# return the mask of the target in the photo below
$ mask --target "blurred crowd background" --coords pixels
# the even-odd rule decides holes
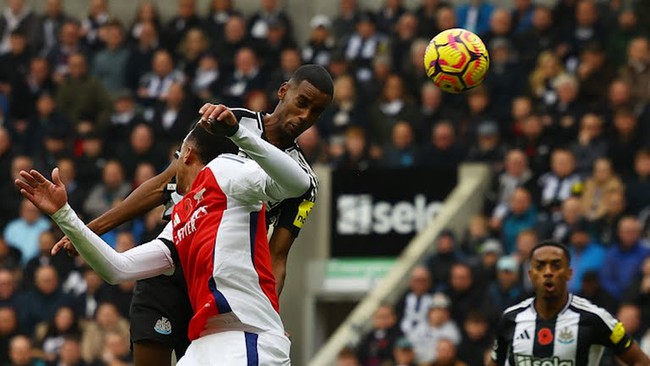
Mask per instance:
[[[336,17],[318,16],[311,18],[308,41],[298,45],[289,15],[277,0],[260,0],[257,13],[240,14],[235,0],[213,0],[208,9],[198,8],[193,0],[179,0],[175,17],[161,20],[154,2],[142,2],[132,20],[114,19],[107,0],[90,0],[86,17],[74,18],[63,11],[62,0],[46,0],[44,12],[34,12],[24,0],[8,0],[0,16],[0,310],[0,365],[130,365],[128,312],[134,282],[109,287],[79,258],[48,254],[62,234],[13,188],[19,171],[34,168],[46,173],[58,165],[73,208],[88,222],[125,198],[135,187],[164,169],[205,101],[270,112],[277,101],[277,89],[302,63],[318,63],[328,68],[335,82],[335,98],[318,123],[297,140],[310,162],[343,169],[455,167],[464,162],[488,163],[495,174],[482,214],[468,219],[468,231],[461,237],[445,231],[435,242],[437,253],[412,272],[410,290],[397,306],[383,305],[374,316],[373,331],[339,356],[339,365],[482,365],[500,312],[532,293],[527,274],[529,249],[541,239],[556,238],[570,247],[574,272],[569,289],[617,315],[629,333],[650,353],[650,104],[650,1],[559,0],[554,6],[537,5],[531,0],[514,0],[514,7],[500,8],[481,0],[459,5],[439,0],[423,0],[407,10],[401,0],[384,0],[377,10],[364,9],[353,0],[338,0]],[[478,33],[489,49],[492,64],[484,85],[461,95],[444,95],[425,77],[422,62],[428,40],[440,31],[459,26]],[[156,237],[161,227],[160,209],[102,236],[119,252]]]

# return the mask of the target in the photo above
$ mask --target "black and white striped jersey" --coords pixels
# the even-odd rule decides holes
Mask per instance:
[[[286,228],[295,236],[297,236],[312,208],[315,202],[319,183],[316,175],[312,168],[307,161],[297,143],[283,151],[294,159],[309,175],[311,182],[311,187],[303,196],[284,200],[280,202],[266,202],[267,214],[267,220],[269,225],[280,226]],[[265,140],[265,134],[263,120],[264,113],[256,112],[243,108],[230,108],[240,125],[257,134]],[[179,201],[182,197],[175,193],[175,184],[172,180],[166,189],[165,201],[166,205],[163,217],[168,218],[175,203]],[[243,151],[240,151],[238,155],[249,158]]]
[[[578,296],[570,295],[565,308],[553,319],[546,320],[539,317],[534,307],[534,297],[525,300],[505,310],[497,328],[497,334],[491,358],[499,365],[522,366],[595,366],[599,364],[605,348],[611,348],[615,354],[622,354],[634,343],[626,333],[623,325],[605,310]]]

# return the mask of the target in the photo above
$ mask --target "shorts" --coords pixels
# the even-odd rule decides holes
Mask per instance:
[[[136,282],[130,310],[130,330],[132,342],[145,341],[153,341],[176,352],[177,357],[182,356],[190,343],[187,335],[189,323],[193,313],[189,299],[185,280],[179,266],[177,266],[174,275],[170,276],[163,275]]]
[[[240,331],[225,331],[200,337],[191,343],[184,357],[178,361],[177,366],[262,366],[290,366],[290,341],[286,336],[267,333],[252,333]]]

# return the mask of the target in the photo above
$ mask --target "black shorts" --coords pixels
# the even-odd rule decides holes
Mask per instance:
[[[184,354],[190,342],[187,335],[189,323],[193,313],[189,299],[186,284],[180,266],[176,266],[175,274],[171,276],[163,275],[144,280],[137,281],[134,292],[130,310],[130,330],[132,342],[145,341],[154,341],[167,348],[174,349],[178,359]]]

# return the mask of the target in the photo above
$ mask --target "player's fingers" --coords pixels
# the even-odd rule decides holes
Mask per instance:
[[[32,169],[30,172],[30,173],[35,180],[39,183],[46,183],[47,181],[47,180],[41,173],[36,170]]]
[[[230,109],[224,107],[224,108],[219,115],[215,118],[219,121],[223,121],[231,115],[232,113],[230,110]]]
[[[54,245],[51,250],[51,255],[54,255],[58,253],[63,246],[63,239],[62,239]]]
[[[210,115],[208,119],[208,120],[212,119],[213,120],[217,119],[218,116],[222,113],[225,108],[226,107],[221,104],[217,105]]]
[[[35,198],[33,194],[29,192],[24,189],[20,189],[20,192],[22,196],[26,198],[35,205],[36,205]]]
[[[34,189],[31,185],[22,180],[18,179],[15,180],[15,185],[20,189],[24,190],[29,193],[32,194]]]
[[[32,176],[29,172],[22,170],[19,173],[24,182],[28,183],[30,186],[35,187],[39,184],[38,183]]]
[[[207,107],[205,107],[202,113],[202,118],[203,120],[207,120],[215,109],[216,107],[216,106],[212,104],[208,104]]]
[[[62,186],[63,184],[62,180],[61,180],[58,167],[55,167],[52,172],[52,179],[54,184],[58,186]]]
[[[204,104],[199,110],[199,114],[201,114],[202,115],[205,111],[211,104],[209,103],[204,103]]]

